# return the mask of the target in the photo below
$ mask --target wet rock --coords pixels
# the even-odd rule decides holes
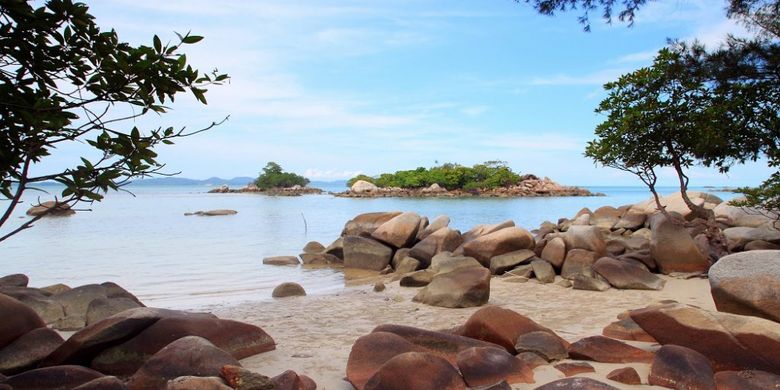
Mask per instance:
[[[483,266],[488,267],[491,258],[507,253],[523,249],[533,249],[535,243],[532,235],[524,229],[515,227],[508,227],[503,229],[481,236],[465,243],[462,248],[465,255],[472,257],[479,261]]]
[[[297,257],[293,256],[274,256],[272,257],[267,257],[262,260],[262,263],[268,265],[275,265],[279,266],[292,265],[298,266],[300,262]]]
[[[0,277],[0,287],[8,286],[17,287],[27,287],[29,280],[28,275],[20,274],[13,274]]]
[[[0,293],[0,316],[3,320],[0,323],[0,349],[8,345],[19,337],[35,329],[46,326],[43,321],[32,309],[15,299]]]
[[[347,236],[343,238],[344,252],[344,266],[348,268],[358,268],[379,271],[385,268],[390,262],[393,253],[392,249],[376,241],[366,238],[354,236]]]
[[[531,262],[532,269],[535,276],[539,282],[544,283],[554,283],[556,273],[552,265],[546,261],[540,259],[536,259]]]
[[[62,366],[40,368],[24,372],[10,377],[0,382],[0,386],[7,385],[14,390],[69,390],[98,378],[103,377],[103,374],[91,369],[85,367],[72,365],[64,365]]]
[[[780,251],[767,250],[744,252],[725,256],[712,266],[709,272],[709,279],[712,295],[716,306],[719,311],[765,318],[780,323]]]
[[[168,381],[183,376],[219,376],[221,368],[226,365],[239,365],[238,361],[228,353],[218,348],[206,339],[196,336],[186,336],[169,344],[148,359],[133,375],[128,382],[129,389],[165,389]]]
[[[429,235],[424,239],[413,246],[409,252],[409,255],[422,262],[423,268],[427,268],[431,263],[431,259],[436,255],[443,252],[452,252],[464,243],[459,231],[444,227]]]
[[[780,376],[762,371],[748,370],[743,371],[723,371],[715,373],[715,380],[718,390],[757,390],[776,389],[780,388]]]
[[[518,355],[527,352],[533,353],[543,358],[545,362],[549,362],[568,358],[567,345],[561,338],[548,331],[532,331],[519,336],[515,344],[515,349]]]
[[[343,236],[337,239],[326,248],[325,253],[334,256],[338,258],[343,262],[344,257],[343,250]]]
[[[631,367],[625,367],[623,368],[615,369],[607,374],[606,378],[614,381],[630,385],[641,385],[641,379],[639,375],[635,369]]]
[[[593,276],[592,266],[595,262],[597,258],[597,254],[594,252],[582,249],[572,249],[567,254],[561,270],[561,276],[566,279],[574,279],[577,275]]]
[[[662,290],[665,284],[664,280],[651,273],[640,263],[618,260],[607,257],[602,257],[593,264],[593,270],[604,278],[613,286],[620,289]]]
[[[549,241],[548,241],[543,250],[540,257],[545,260],[552,264],[555,268],[560,269],[563,265],[566,254],[566,248],[565,241],[560,237],[556,237]]]
[[[301,260],[301,263],[307,265],[320,265],[339,264],[343,262],[343,260],[333,255],[326,253],[311,254],[303,253],[298,256]]]
[[[630,312],[631,318],[650,335],[663,345],[674,344],[695,350],[708,358],[716,371],[731,370],[759,370],[780,374],[780,324],[762,318],[717,312],[706,311],[695,307],[673,303],[653,306]]]
[[[676,389],[707,390],[715,390],[716,387],[713,370],[705,356],[691,349],[675,345],[664,345],[658,350],[652,363],[648,380],[649,384]]]
[[[276,390],[276,385],[272,379],[266,376],[252,372],[237,365],[225,365],[220,370],[220,375],[231,388],[238,390],[242,389],[249,390]]]
[[[412,300],[434,306],[456,308],[480,306],[488,302],[490,294],[490,270],[483,268],[470,267],[457,269],[453,271],[434,275],[432,281],[419,292]]]
[[[485,348],[473,347],[459,353],[457,359],[457,365],[467,385],[472,388],[491,385],[503,381],[510,383],[534,383],[533,372],[530,368],[522,364],[522,362],[503,349],[495,348]]]
[[[511,310],[495,306],[488,306],[475,312],[466,322],[460,331],[460,335],[496,344],[505,348],[509,353],[516,354],[515,344],[520,336],[530,332],[539,331],[547,332],[560,340],[566,347],[569,344],[561,339],[551,330],[538,324],[529,318]]]
[[[691,236],[682,225],[669,220],[661,214],[655,214],[651,220],[652,234],[650,245],[650,252],[660,271],[665,274],[676,272],[705,272],[709,269],[710,263],[707,257],[699,250]]]
[[[576,275],[572,281],[572,288],[578,290],[601,291],[607,291],[610,287],[609,283],[597,278],[583,275],[579,274],[581,275]]]
[[[433,279],[434,273],[428,270],[421,270],[414,272],[410,273],[402,277],[399,282],[399,285],[403,287],[423,287],[428,285]]]
[[[198,211],[191,213],[185,213],[185,216],[195,215],[198,216],[221,216],[234,215],[238,213],[236,210],[222,209],[214,209],[216,210]]]
[[[75,390],[126,390],[128,389],[124,382],[116,377],[112,376],[105,376],[90,381],[72,389]],[[196,389],[190,388],[190,390],[194,390]]]
[[[416,352],[408,352],[396,356],[387,361],[369,380],[363,389],[368,390],[397,390],[420,389],[466,390],[466,384],[458,372],[449,362],[432,354]]]
[[[524,249],[515,251],[496,256],[489,260],[489,270],[495,275],[500,275],[522,264],[529,263],[535,256],[534,251],[527,249]]]
[[[405,212],[398,215],[378,226],[376,230],[371,233],[371,237],[379,241],[397,248],[408,247],[414,243],[421,221],[421,217],[415,213],[409,212]]]
[[[649,363],[653,360],[653,353],[637,348],[617,340],[612,339],[602,336],[591,336],[577,341],[570,345],[568,351],[570,358],[575,359],[590,360],[605,363],[630,363],[634,362]]]
[[[281,298],[295,296],[305,296],[306,294],[305,290],[300,284],[292,282],[285,282],[275,287],[272,293],[272,297],[277,298]]]
[[[35,367],[42,360],[61,345],[64,341],[62,337],[55,331],[45,327],[32,330],[21,336],[0,350],[0,373],[7,375],[12,375]]]
[[[535,390],[618,390],[617,388],[590,378],[578,377],[574,378],[568,378],[557,380],[536,388]]]
[[[592,365],[584,362],[567,362],[565,363],[559,363],[554,365],[553,367],[563,373],[567,377],[568,377],[584,373],[589,373],[596,372]]]

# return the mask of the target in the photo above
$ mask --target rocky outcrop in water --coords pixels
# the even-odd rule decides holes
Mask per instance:
[[[391,187],[392,188],[378,187],[371,183],[361,180],[354,183],[350,189],[344,192],[333,194],[339,197],[358,198],[385,197],[492,197],[496,198],[525,197],[568,196],[599,196],[604,194],[595,194],[584,188],[567,186],[562,186],[548,178],[541,178],[532,177],[523,180],[517,185],[490,189],[472,190],[466,190],[460,189],[448,190],[435,183],[428,187],[411,189]]]

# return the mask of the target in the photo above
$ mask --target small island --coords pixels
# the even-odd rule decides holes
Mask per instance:
[[[584,188],[567,186],[563,186],[546,177],[540,178],[532,174],[520,174],[515,172],[502,161],[489,161],[470,167],[449,163],[429,168],[422,167],[415,169],[382,174],[377,177],[358,175],[347,182],[348,190],[334,195],[341,197],[360,198],[383,197],[497,197],[501,198],[514,197],[577,196],[599,196],[604,194],[595,194]]]
[[[266,166],[255,181],[242,188],[231,188],[226,185],[208,191],[208,193],[258,193],[275,196],[300,196],[306,194],[319,194],[323,192],[321,189],[308,187],[309,180],[303,176],[290,172],[285,172],[281,166],[275,162],[268,162]]]

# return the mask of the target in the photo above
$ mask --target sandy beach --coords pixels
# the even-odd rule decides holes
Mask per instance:
[[[334,295],[293,297],[264,302],[248,303],[233,307],[215,308],[214,315],[247,322],[260,326],[272,336],[277,344],[276,350],[251,357],[240,362],[248,369],[268,375],[274,375],[288,369],[311,376],[321,390],[353,389],[344,379],[346,364],[353,342],[380,324],[401,324],[432,330],[450,329],[463,323],[479,308],[453,309],[435,307],[413,302],[412,298],[420,289],[399,286],[389,275],[378,279],[386,282],[387,290],[374,293],[371,283],[348,287]],[[575,290],[552,284],[542,284],[533,279],[525,283],[512,282],[505,278],[494,277],[491,282],[491,295],[489,303],[516,311],[551,329],[571,342],[587,336],[600,335],[604,327],[615,320],[617,315],[625,310],[639,308],[658,301],[670,299],[708,309],[714,310],[714,304],[710,294],[708,281],[704,279],[681,280],[662,276],[668,281],[663,291],[624,290],[612,289],[602,292]],[[608,364],[589,362],[597,369],[596,373],[582,375],[595,378],[619,388],[637,388],[604,379],[607,372],[627,365],[636,368],[642,378],[647,378],[648,364]],[[535,369],[536,384],[514,384],[512,389],[533,389],[541,384],[565,377],[559,371],[548,365]],[[647,343],[632,343],[636,345],[648,347]]]

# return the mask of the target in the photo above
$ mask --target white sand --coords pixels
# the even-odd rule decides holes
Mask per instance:
[[[234,307],[220,308],[214,311],[218,316],[247,322],[260,326],[273,337],[277,344],[277,350],[247,358],[241,362],[248,369],[272,376],[289,369],[312,377],[318,384],[319,389],[333,390],[353,388],[344,379],[347,360],[352,345],[357,338],[366,334],[379,324],[401,324],[432,330],[449,329],[464,323],[470,315],[480,308],[452,309],[434,307],[410,301],[420,288],[399,287],[398,282],[388,282],[390,277],[384,277],[387,290],[373,293],[371,284],[348,287],[335,295],[286,298],[268,302],[249,303]],[[580,291],[551,284],[541,284],[532,279],[526,283],[512,283],[497,277],[491,280],[491,297],[489,303],[516,311],[553,330],[569,341],[575,341],[583,337],[601,334],[603,328],[615,320],[617,315],[625,310],[639,308],[661,300],[670,299],[714,310],[707,279],[682,280],[667,278],[667,286],[661,291],[620,290],[612,289],[605,292]],[[636,386],[627,386],[604,379],[607,373],[614,369],[629,366],[636,368],[645,383],[650,366],[646,364],[603,364],[590,362],[597,370],[597,374],[584,374],[618,387],[627,388],[641,388]],[[550,365],[535,369],[536,385],[513,385],[513,389],[533,389],[541,384],[565,377]],[[646,343],[631,343],[636,346],[652,347]]]

